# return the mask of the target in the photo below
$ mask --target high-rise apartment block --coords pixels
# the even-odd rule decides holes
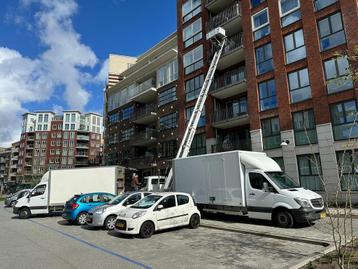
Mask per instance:
[[[79,111],[66,111],[60,116],[50,111],[40,111],[42,112],[29,113],[23,114],[23,127],[18,149],[17,177],[19,181],[26,181],[36,179],[44,174],[50,168],[69,168],[96,165],[100,165],[102,157],[102,143],[103,123],[102,116],[94,113],[81,114]]]
[[[214,52],[212,44],[204,38],[208,32],[217,27],[224,28],[228,37],[192,146],[190,154],[204,154],[238,149],[245,150],[264,151],[278,162],[284,171],[307,189],[322,191],[323,187],[319,176],[320,172],[327,181],[326,190],[333,193],[337,188],[337,179],[342,172],[344,180],[338,188],[344,192],[349,182],[354,191],[358,191],[358,181],[355,175],[356,168],[356,152],[349,150],[343,156],[349,164],[343,171],[339,168],[344,150],[358,147],[351,139],[358,138],[357,117],[357,92],[358,86],[349,73],[349,60],[344,54],[358,46],[358,35],[357,0],[177,0],[177,32],[161,42],[138,58],[135,64],[121,74],[123,80],[107,89],[105,112],[106,139],[105,154],[107,163],[121,163],[141,170],[146,174],[167,173],[171,158],[175,155],[202,85]]]

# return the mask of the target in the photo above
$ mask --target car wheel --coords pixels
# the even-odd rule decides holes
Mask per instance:
[[[76,223],[80,225],[82,225],[86,224],[86,220],[87,214],[86,212],[83,212],[79,213],[76,219]]]
[[[189,228],[194,229],[198,228],[200,223],[200,216],[197,214],[193,214],[190,219],[189,224]]]
[[[142,238],[148,238],[152,236],[155,230],[154,224],[150,221],[147,221],[143,223],[140,229],[140,233],[139,233]]]
[[[13,207],[15,205],[16,201],[12,201],[9,205],[11,207]]]
[[[283,228],[292,228],[294,224],[294,219],[292,215],[289,211],[285,210],[279,210],[274,216],[274,221],[277,226]]]
[[[22,208],[21,210],[20,208],[19,214],[19,218],[22,219],[26,219],[30,217],[31,215],[31,213],[29,209],[27,208]]]
[[[114,216],[108,216],[105,221],[105,224],[104,225],[106,230],[113,230],[115,227],[116,217]]]

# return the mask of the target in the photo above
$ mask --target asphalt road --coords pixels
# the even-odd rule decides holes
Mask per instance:
[[[59,268],[63,269],[70,268],[159,268],[286,268],[324,249],[324,247],[310,244],[275,239],[253,235],[211,229],[201,227],[195,230],[183,228],[157,233],[149,239],[140,239],[136,237],[122,236],[99,229],[93,229],[70,225],[60,217],[38,217],[27,220],[21,220],[16,217],[9,208],[4,208],[0,206],[0,268],[5,269],[10,268],[14,269],[21,268],[31,269],[36,268]]]

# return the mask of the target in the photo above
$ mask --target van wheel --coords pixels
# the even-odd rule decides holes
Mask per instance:
[[[31,213],[29,209],[27,208],[22,208],[21,210],[20,208],[19,214],[19,218],[22,219],[26,219],[30,217],[31,215]]]
[[[86,220],[87,214],[86,212],[83,212],[79,213],[76,219],[76,223],[79,225],[83,225],[86,224]]]
[[[193,214],[190,219],[189,224],[189,228],[194,229],[198,228],[200,223],[200,216],[197,214]]]
[[[147,238],[151,237],[154,233],[155,229],[154,225],[151,221],[147,221],[143,223],[140,229],[139,235],[143,238]]]
[[[105,223],[104,225],[106,230],[113,230],[115,227],[116,217],[114,216],[110,216],[106,218]]]
[[[274,221],[277,226],[283,228],[292,228],[294,224],[294,219],[292,215],[289,211],[285,210],[280,210],[274,214]]]

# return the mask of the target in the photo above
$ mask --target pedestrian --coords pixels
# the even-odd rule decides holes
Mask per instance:
[[[140,184],[138,175],[134,173],[132,177],[131,186],[133,191],[138,191],[140,188],[141,184]]]

